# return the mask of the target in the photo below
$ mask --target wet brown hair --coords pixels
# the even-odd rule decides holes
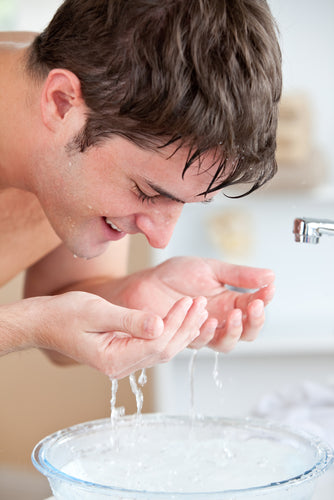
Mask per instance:
[[[83,97],[89,110],[85,127],[75,139],[75,145],[82,151],[115,134],[122,136],[145,148],[157,149],[174,142],[176,148],[187,146],[189,154],[184,173],[196,159],[201,159],[209,151],[215,153],[212,178],[207,193],[232,184],[247,183],[251,185],[249,192],[255,190],[273,176],[277,168],[275,158],[278,103],[281,92],[281,57],[275,24],[266,1],[260,0],[65,0],[46,29],[35,40],[29,53],[28,70],[36,77],[45,78],[52,68],[64,68],[76,74],[81,83]],[[227,178],[223,179],[228,159],[234,159],[233,166]]]

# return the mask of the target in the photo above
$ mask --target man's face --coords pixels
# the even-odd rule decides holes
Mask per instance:
[[[39,177],[37,195],[54,229],[71,251],[81,257],[91,258],[102,253],[110,242],[118,240],[128,234],[143,233],[152,247],[163,248],[168,244],[179,216],[185,203],[206,201],[204,196],[197,196],[208,188],[213,173],[209,156],[203,160],[200,173],[196,162],[191,166],[182,180],[182,172],[189,152],[185,149],[180,149],[174,154],[175,144],[162,149],[158,152],[142,149],[123,138],[115,137],[97,146],[90,148],[84,153],[74,152],[58,155],[57,161],[44,167]]]

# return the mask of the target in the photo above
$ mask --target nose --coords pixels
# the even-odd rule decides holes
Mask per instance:
[[[150,207],[150,212],[138,214],[136,218],[136,223],[137,227],[146,237],[150,245],[155,248],[165,248],[169,242],[173,233],[176,223],[180,216],[183,208],[183,204],[177,202],[173,202],[173,206],[168,208],[158,209],[154,207]]]

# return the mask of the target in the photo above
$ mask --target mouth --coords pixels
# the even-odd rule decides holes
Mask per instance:
[[[110,240],[115,241],[120,239],[126,236],[127,232],[124,231],[116,225],[116,224],[106,217],[103,217],[104,222],[107,229],[107,239]]]
[[[124,232],[109,219],[105,217],[104,219],[107,225],[113,230],[120,233]]]

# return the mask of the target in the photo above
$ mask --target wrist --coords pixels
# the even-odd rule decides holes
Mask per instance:
[[[2,355],[19,350],[28,349],[34,347],[40,347],[40,335],[41,311],[43,301],[48,297],[35,297],[33,298],[24,299],[14,303],[0,306],[0,355]]]

